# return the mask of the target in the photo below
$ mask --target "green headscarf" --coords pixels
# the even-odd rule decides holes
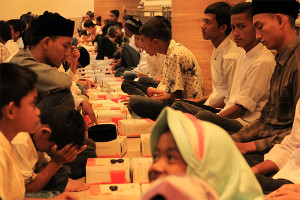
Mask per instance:
[[[152,131],[151,136],[151,151],[153,155],[161,134],[169,130],[170,130],[181,154],[187,165],[186,174],[194,175],[200,177],[213,187],[217,192],[221,200],[258,200],[263,199],[263,194],[261,188],[249,166],[246,162],[243,157],[226,131],[214,124],[196,119],[194,116],[177,111],[167,107],[160,114]]]

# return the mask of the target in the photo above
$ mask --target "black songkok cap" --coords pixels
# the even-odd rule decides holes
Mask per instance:
[[[37,19],[32,21],[31,25],[32,35],[33,38],[37,37],[58,36],[66,36],[71,37],[73,36],[74,28],[74,21],[73,21],[66,19],[57,13],[53,13],[46,11],[45,11],[43,15],[40,15]]]
[[[287,15],[291,16],[295,19],[297,19],[299,11],[299,2],[298,2],[295,0],[252,0],[252,14],[253,16],[257,14],[264,13],[278,13]]]
[[[88,129],[88,134],[90,139],[94,140],[96,142],[107,142],[113,140],[115,140],[117,137],[117,132],[116,125],[112,124],[100,124],[93,126]]]

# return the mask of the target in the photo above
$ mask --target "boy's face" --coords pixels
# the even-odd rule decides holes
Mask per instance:
[[[167,132],[163,133],[159,139],[158,143],[153,156],[153,162],[149,170],[149,180],[152,181],[164,176],[178,174],[186,173],[186,169],[187,165],[183,159],[179,151],[171,132],[167,131]]]
[[[202,31],[203,39],[208,40],[214,40],[220,37],[220,32],[217,21],[216,22],[215,14],[206,13],[203,19],[203,25],[201,27]]]
[[[256,30],[256,38],[261,41],[261,43],[267,47],[269,49],[277,49],[280,44],[280,38],[282,38],[280,34],[281,33],[280,28],[280,23],[276,20],[275,15],[269,14],[258,14],[253,17],[253,24]]]
[[[141,39],[141,36],[139,35],[134,35],[135,41],[135,46],[138,48],[143,48],[143,43]]]
[[[44,48],[46,49],[45,56],[45,60],[46,64],[57,67],[60,67],[61,63],[62,63],[67,60],[68,56],[70,56],[72,43],[72,39],[71,37],[63,36],[58,36],[54,39],[50,39],[47,43]]]
[[[37,89],[33,89],[35,90],[31,91],[24,97],[20,100],[20,107],[16,106],[15,105],[16,111],[15,119],[16,125],[17,126],[19,126],[19,132],[24,131],[31,133],[34,133],[37,129],[40,123],[40,117],[39,119],[40,111],[36,106],[37,94]]]
[[[109,21],[113,22],[117,22],[118,19],[115,14],[111,13],[109,15]]]
[[[146,37],[143,35],[141,35],[141,40],[142,40],[145,51],[151,56],[156,55],[154,54],[158,53],[156,49],[157,45],[157,43],[156,39],[151,40],[150,38]]]
[[[252,49],[256,44],[256,33],[251,20],[248,16],[247,13],[242,13],[238,14],[235,14],[231,16],[231,21],[232,33],[234,37],[234,40],[237,46],[240,47],[244,48],[245,51],[248,51]]]
[[[34,133],[33,138],[35,146],[38,151],[45,152],[50,152],[52,147],[56,144],[55,143],[50,141],[49,140],[50,137],[52,132],[51,131],[50,127],[48,125],[40,124],[39,129]]]

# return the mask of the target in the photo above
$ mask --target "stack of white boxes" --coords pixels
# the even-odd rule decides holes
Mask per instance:
[[[134,200],[140,199],[142,193],[144,193],[149,186],[148,171],[152,163],[150,147],[150,134],[155,122],[149,119],[127,119],[128,112],[122,101],[127,100],[127,94],[122,92],[121,88],[122,80],[112,76],[110,64],[113,60],[92,60],[90,65],[83,69],[77,70],[79,77],[95,81],[98,87],[87,91],[89,99],[96,116],[99,123],[115,123],[118,127],[118,135],[116,139],[108,142],[96,142],[96,148],[97,158],[89,158],[86,167],[86,182],[91,184],[89,200],[100,199],[115,199]],[[142,157],[136,158],[124,158],[128,149],[128,141],[127,137],[140,137],[140,152]]]

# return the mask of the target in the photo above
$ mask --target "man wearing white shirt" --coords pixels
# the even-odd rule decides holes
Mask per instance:
[[[191,109],[198,119],[212,122],[220,126],[231,133],[237,132],[244,126],[258,118],[260,116],[260,112],[267,100],[269,95],[270,79],[275,66],[274,57],[271,52],[264,47],[256,39],[255,30],[252,25],[251,8],[251,3],[241,3],[236,5],[232,8],[231,23],[234,39],[237,45],[238,46],[243,48],[238,57],[237,60],[236,68],[230,94],[228,99],[224,99],[225,106],[217,115],[211,112],[192,105],[192,109]]]

